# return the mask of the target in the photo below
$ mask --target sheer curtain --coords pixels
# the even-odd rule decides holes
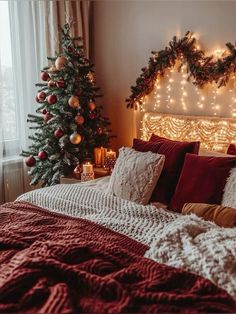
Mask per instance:
[[[23,148],[27,148],[28,142],[29,129],[27,123],[27,113],[34,113],[36,108],[35,99],[36,90],[34,86],[35,82],[39,81],[40,70],[47,62],[46,54],[45,19],[44,6],[42,1],[4,1],[0,3],[0,10],[6,21],[2,29],[1,34],[8,34],[7,44],[2,54],[7,55],[8,67],[3,63],[2,72],[0,97],[1,111],[1,126],[2,132],[0,133],[2,137],[0,151],[0,179],[1,183],[0,198],[0,202],[10,201],[14,200],[17,196],[29,188],[29,181],[23,161],[19,154]],[[0,46],[4,46],[6,38],[1,38]]]
[[[20,194],[29,189],[29,179],[27,173],[19,154],[22,149],[27,149],[28,144],[29,126],[27,123],[27,113],[34,113],[37,105],[35,101],[36,87],[35,89],[34,84],[39,81],[40,71],[47,63],[47,55],[52,57],[59,48],[59,26],[62,27],[65,22],[71,22],[72,28],[72,35],[84,37],[86,54],[88,55],[89,51],[89,1],[22,1],[12,0],[10,1],[0,1],[0,75],[0,185],[0,203],[13,200]],[[9,62],[8,69],[1,60],[1,55],[6,56]],[[6,40],[7,33],[9,38]]]
[[[48,55],[52,55],[55,51],[60,51],[59,42],[60,37],[60,33],[58,27],[62,27],[66,22],[69,22],[71,26],[71,35],[75,37],[80,36],[83,38],[83,42],[86,56],[89,57],[89,36],[90,14],[91,5],[90,1],[83,0],[79,0],[69,1],[64,0],[64,1],[44,1],[45,9],[46,27],[47,31],[45,35],[46,36],[47,50]]]

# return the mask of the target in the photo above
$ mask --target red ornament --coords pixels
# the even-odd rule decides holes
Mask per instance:
[[[54,133],[55,137],[59,139],[60,138],[64,135],[64,132],[59,128],[57,129],[56,129]]]
[[[40,101],[44,101],[46,97],[46,93],[42,91],[38,93],[37,97],[39,100]]]
[[[75,120],[76,124],[81,125],[83,124],[85,120],[83,116],[81,115],[77,115],[74,119],[74,122]]]
[[[91,111],[95,110],[96,106],[97,105],[93,102],[95,101],[90,100],[89,104],[88,105],[89,110]]]
[[[53,94],[51,96],[50,94],[47,98],[48,103],[51,105],[56,103],[57,101],[57,96]]]
[[[43,112],[41,113],[45,115],[47,112],[46,108],[45,110],[44,108],[42,111]]]
[[[82,92],[79,88],[77,91],[76,89],[75,95],[78,97],[82,95]]]
[[[68,53],[72,53],[73,52],[73,48],[70,46],[69,45],[67,49]]]
[[[46,114],[44,116],[44,121],[47,122],[52,118],[53,118],[53,116],[50,112],[46,112]]]
[[[95,114],[91,112],[90,114],[89,112],[89,118],[92,119],[90,120],[95,119],[96,115]]]
[[[41,80],[46,81],[50,78],[49,74],[46,72],[41,72],[41,76],[40,74]]]
[[[98,128],[96,131],[97,136],[98,135],[101,135],[103,132],[102,128]]]
[[[30,156],[26,158],[25,163],[28,167],[32,167],[36,164],[36,160],[31,154]]]
[[[38,154],[39,159],[43,161],[47,159],[47,153],[44,151],[40,151]]]
[[[65,88],[66,85],[64,79],[61,79],[56,82],[56,86],[59,88]]]

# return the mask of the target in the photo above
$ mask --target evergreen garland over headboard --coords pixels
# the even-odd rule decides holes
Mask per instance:
[[[126,100],[127,104],[127,108],[132,108],[137,109],[138,105],[141,105],[144,97],[153,91],[156,79],[160,76],[164,76],[166,70],[174,67],[177,61],[180,61],[180,65],[178,69],[180,72],[182,65],[187,64],[188,81],[192,81],[197,86],[201,88],[207,83],[215,82],[219,88],[226,85],[231,75],[236,72],[236,44],[228,43],[226,45],[227,49],[220,58],[215,59],[213,55],[209,56],[206,56],[204,51],[200,49],[196,46],[196,39],[191,32],[188,31],[183,38],[178,39],[175,35],[164,50],[156,51],[152,51],[152,56],[150,57],[148,67],[142,68],[142,74],[137,78],[135,86],[131,86],[131,95]]]

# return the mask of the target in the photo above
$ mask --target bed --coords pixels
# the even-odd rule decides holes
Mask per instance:
[[[68,185],[63,184],[31,191],[19,197],[15,202],[2,205],[0,213],[1,234],[0,239],[0,312],[51,313],[89,312],[98,313],[151,312],[155,313],[166,312],[197,313],[201,312],[236,313],[236,228],[221,228],[212,222],[203,220],[195,215],[183,215],[166,209],[161,205],[154,204],[142,205],[107,193],[110,176],[93,181]],[[220,148],[221,154],[228,140],[231,144],[235,138],[234,121],[228,121],[223,125],[229,128],[231,133],[225,131],[211,149]],[[148,136],[150,121],[158,121],[157,128],[167,117],[149,113],[143,118],[143,136]],[[152,122],[151,132],[156,132],[156,128]],[[199,128],[195,127],[195,140]]]

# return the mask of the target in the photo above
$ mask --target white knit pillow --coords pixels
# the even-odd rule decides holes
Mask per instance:
[[[225,206],[236,208],[236,168],[233,168],[230,173],[230,175],[227,180],[224,190],[222,201],[222,205]]]
[[[111,176],[108,188],[108,192],[121,198],[145,205],[149,202],[153,191],[159,178],[164,165],[165,157],[166,156],[155,153],[149,152],[139,152],[131,148],[126,147],[122,147],[119,151],[119,157],[116,162],[114,169]]]

